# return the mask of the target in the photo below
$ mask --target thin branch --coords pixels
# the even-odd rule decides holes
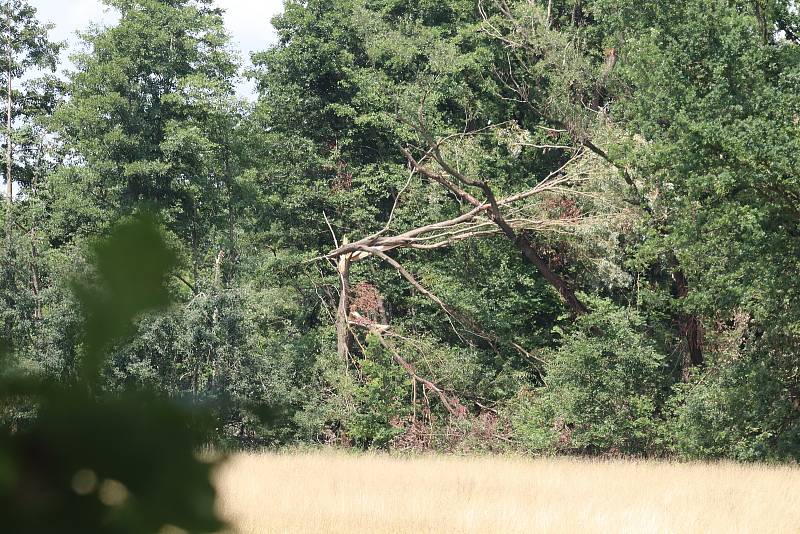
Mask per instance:
[[[412,168],[409,174],[409,176],[404,186],[398,193],[395,199],[386,224],[382,230],[374,235],[379,236],[388,231],[394,218],[395,213],[400,199],[410,185],[416,170]],[[338,243],[337,246],[338,249]]]
[[[191,290],[193,294],[197,294],[197,290],[195,285],[192,284],[184,278],[181,274],[177,273],[173,273],[176,279],[177,279],[183,283]]]
[[[338,250],[339,247],[339,243],[336,235],[328,217],[324,210],[323,210],[322,214],[323,212],[324,219],[328,227],[333,239],[335,245]]]
[[[444,390],[431,381],[420,376],[416,371],[413,365],[406,361],[393,346],[391,346],[381,334],[375,334],[380,342],[391,354],[393,358],[409,375],[415,381],[423,384],[437,395],[442,404],[451,416],[460,417],[466,415],[465,410],[457,401],[450,399]]]

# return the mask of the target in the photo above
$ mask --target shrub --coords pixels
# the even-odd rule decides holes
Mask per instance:
[[[635,311],[618,307],[607,301],[599,300],[593,303],[594,312],[578,320],[574,330],[566,334],[560,347],[546,355],[547,386],[521,396],[516,405],[513,417],[516,436],[525,448],[539,452],[555,452],[592,453],[615,452],[626,454],[651,453],[658,449],[658,408],[664,388],[663,357],[643,335],[643,321]]]
[[[670,402],[670,423],[667,428],[671,441],[671,449],[680,456],[689,459],[712,458],[731,458],[745,461],[782,460],[800,460],[800,416],[796,357],[789,351],[765,351],[751,350],[732,362],[721,362],[709,367],[695,384],[680,384]]]
[[[377,338],[370,336],[367,340],[365,359],[361,363],[361,373],[364,380],[355,387],[354,398],[357,407],[348,424],[348,435],[359,445],[365,447],[383,447],[403,431],[402,426],[396,423],[409,413],[409,402],[402,402],[408,399],[411,388],[411,382],[406,372],[391,360]]]

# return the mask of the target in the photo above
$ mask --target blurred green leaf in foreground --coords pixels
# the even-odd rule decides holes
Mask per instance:
[[[10,410],[17,406],[33,406],[36,415],[30,424],[0,429],[0,514],[3,532],[82,532],[144,533],[165,531],[212,532],[223,528],[214,511],[215,491],[209,479],[214,465],[196,456],[211,427],[208,415],[192,404],[165,399],[146,391],[110,395],[99,392],[94,379],[102,366],[108,349],[131,330],[134,319],[143,312],[164,307],[170,302],[163,280],[175,263],[174,256],[166,246],[154,221],[144,216],[118,225],[109,237],[93,249],[97,280],[77,282],[73,285],[85,311],[84,349],[80,379],[69,387],[38,381],[12,370],[13,354],[0,354],[0,410]]]

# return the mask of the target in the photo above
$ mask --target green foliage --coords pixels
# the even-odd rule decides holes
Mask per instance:
[[[0,253],[0,326],[10,351],[2,376],[91,389],[89,413],[127,409],[127,391],[146,390],[153,405],[209,406],[210,443],[233,447],[315,442],[386,448],[400,432],[412,442],[413,389],[401,360],[460,403],[455,417],[435,397],[426,405],[427,447],[493,449],[498,441],[525,451],[797,460],[799,287],[788,273],[800,272],[798,160],[800,132],[800,54],[797,10],[792,2],[609,0],[474,1],[340,0],[289,1],[275,21],[279,41],[252,57],[258,100],[249,104],[234,96],[239,74],[220,11],[211,0],[107,0],[121,17],[113,26],[89,29],[67,84],[46,78],[14,86],[16,200],[0,213],[5,238]],[[353,335],[347,361],[337,354],[336,325],[341,277],[325,256],[338,245],[379,232],[385,237],[463,215],[471,204],[431,175],[410,171],[406,148],[433,172],[458,182],[429,151],[430,140],[461,174],[486,181],[498,198],[534,188],[547,176],[570,180],[500,211],[525,229],[509,240],[483,211],[480,232],[444,247],[413,240],[384,251],[439,300],[418,289],[381,257],[354,258],[349,275],[353,293],[348,314]],[[29,67],[52,68],[57,50],[25,1],[12,0],[13,35],[27,35],[14,50],[13,76]],[[34,429],[51,409],[31,395],[12,394],[0,417],[10,429]],[[562,302],[558,281],[581,294],[589,315]],[[143,258],[136,251],[158,238],[168,245]],[[487,191],[464,182],[459,185],[482,203]],[[134,213],[153,212],[146,235]],[[392,351],[368,334],[384,328]],[[541,261],[521,257],[523,237]]]
[[[353,399],[356,408],[347,425],[348,435],[361,447],[383,447],[393,438],[402,432],[401,419],[410,413],[409,402],[411,382],[406,372],[395,363],[376,337],[368,337],[365,359],[359,362],[362,381],[354,389]]]
[[[671,415],[667,438],[678,455],[689,459],[728,458],[744,461],[791,461],[798,458],[800,439],[800,421],[797,416],[798,380],[796,359],[790,345],[767,353],[751,349],[734,361],[706,371],[697,384],[676,386],[676,393],[670,400]],[[781,343],[792,343],[785,338]]]
[[[3,67],[12,78],[19,78],[31,68],[49,68],[55,70],[60,45],[51,42],[48,38],[48,33],[52,26],[42,24],[37,18],[37,10],[27,0],[9,0],[4,5],[2,11],[3,23],[0,29],[0,40],[3,45],[5,60]],[[7,90],[7,86],[2,89]]]
[[[560,347],[547,355],[547,387],[523,401],[514,416],[517,435],[531,450],[587,453],[616,452],[626,454],[643,454],[657,451],[658,414],[664,393],[664,358],[646,338],[642,318],[634,311],[618,307],[606,301],[594,300],[592,313],[580,319],[573,331],[566,334]]]
[[[200,431],[203,416],[186,406],[164,401],[153,395],[132,393],[119,398],[90,399],[75,390],[46,392],[39,390],[42,399],[35,424],[11,436],[4,433],[0,441],[0,496],[6,532],[78,532],[96,531],[128,533],[157,532],[166,525],[173,525],[192,532],[213,532],[221,526],[213,511],[215,494],[210,482],[211,464],[198,461],[193,452],[206,434]]]
[[[115,396],[96,393],[92,380],[109,344],[131,329],[131,322],[142,312],[167,303],[163,282],[171,266],[171,255],[152,221],[142,218],[121,225],[96,249],[97,280],[84,283],[80,295],[87,319],[85,323],[86,343],[81,375],[88,378],[67,386],[39,380],[4,366],[0,401],[5,409],[32,402],[36,407],[36,419],[22,426],[4,426],[0,435],[0,507],[7,532],[88,532],[156,532],[169,525],[195,532],[213,532],[223,526],[213,512],[215,493],[210,481],[212,462],[203,462],[196,457],[197,448],[209,434],[208,414],[196,406],[163,399],[157,394],[131,390]]]
[[[75,290],[83,306],[86,317],[84,346],[85,350],[83,366],[88,373],[94,376],[111,342],[122,337],[131,329],[133,320],[142,312],[166,306],[170,299],[162,279],[175,265],[174,253],[164,247],[155,247],[152,243],[159,243],[160,234],[153,221],[139,220],[119,225],[111,236],[97,245],[94,252],[94,262],[100,275],[99,287],[82,284],[76,285]]]
[[[274,297],[268,293],[251,293],[241,290],[197,296],[188,303],[173,306],[165,312],[149,314],[139,320],[134,335],[113,353],[104,371],[105,381],[110,389],[121,391],[131,388],[146,387],[213,406],[220,443],[269,444],[291,441],[297,429],[285,419],[301,408],[305,398],[300,389],[308,372],[306,351],[312,350],[310,339],[285,331],[279,336],[270,330],[270,321],[286,320],[281,314],[291,315],[295,310],[277,310],[273,313],[258,306],[265,299]],[[280,414],[281,422],[278,426],[275,420]]]
[[[159,209],[170,227],[186,242],[208,238],[208,224],[200,234],[197,223],[200,213],[213,218],[220,209],[223,197],[220,193],[230,181],[223,168],[230,152],[229,132],[235,121],[235,113],[230,111],[236,67],[225,47],[227,43],[221,13],[204,1],[183,0],[177,2],[141,1],[108,1],[120,11],[121,18],[117,26],[87,33],[83,36],[91,51],[76,56],[77,71],[72,73],[69,86],[70,98],[55,113],[54,122],[70,150],[80,154],[83,164],[62,170],[77,173],[81,178],[70,177],[69,186],[96,190],[99,196],[89,195],[81,201],[81,208],[88,216],[90,207],[110,207],[122,213],[132,213],[143,201]]]

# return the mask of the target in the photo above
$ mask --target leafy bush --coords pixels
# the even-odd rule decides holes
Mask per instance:
[[[597,300],[592,305],[594,312],[579,319],[574,330],[565,336],[560,347],[547,354],[547,386],[524,395],[517,401],[513,416],[516,436],[527,449],[540,452],[562,452],[585,453],[617,452],[625,454],[639,454],[652,452],[658,448],[656,412],[663,392],[663,357],[643,335],[643,321],[635,311],[618,307],[607,301]]]
[[[349,421],[348,430],[349,435],[359,445],[366,447],[383,447],[393,438],[402,432],[402,427],[398,423],[409,411],[409,404],[402,402],[409,397],[411,383],[407,373],[394,362],[381,345],[377,338],[370,336],[367,341],[366,358],[360,363],[363,382],[355,387],[354,400],[357,406],[356,411]]]
[[[746,461],[778,460],[791,461],[800,457],[800,412],[796,395],[798,390],[796,364],[791,362],[794,358],[775,352],[765,354],[754,351],[733,362],[712,366],[694,384],[679,384],[670,403],[670,424],[666,427],[672,440],[671,447],[679,456],[690,459],[713,458],[730,458]],[[786,369],[783,363],[788,363],[790,368]]]

